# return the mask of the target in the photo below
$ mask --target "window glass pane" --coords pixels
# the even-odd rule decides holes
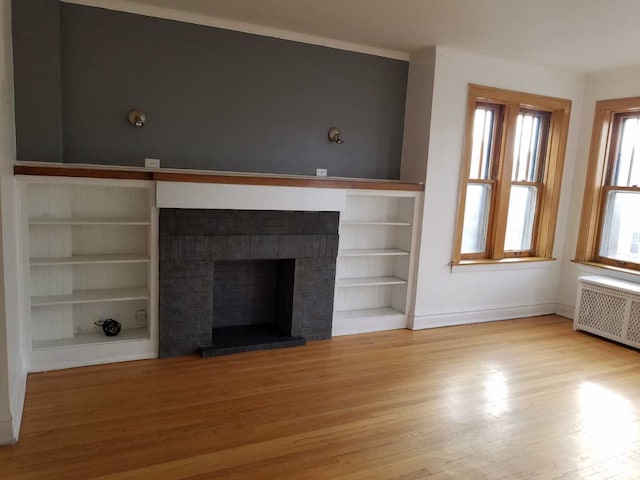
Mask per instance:
[[[512,181],[519,181],[536,182],[538,179],[538,175],[543,147],[544,128],[546,130],[549,119],[548,115],[540,113],[521,112],[517,117],[514,148],[514,152],[512,176]]]
[[[491,196],[491,185],[485,184],[468,184],[467,189],[464,216],[462,244],[461,253],[466,254],[484,252],[486,249],[486,240],[489,216],[489,211]]]
[[[612,180],[612,184],[616,186],[636,186],[640,185],[640,160],[637,159],[640,146],[640,117],[625,118],[622,122],[618,147],[614,168]]]
[[[618,260],[640,263],[640,255],[638,251],[640,240],[640,193],[613,191],[607,195],[605,214],[600,252],[600,256]]]
[[[531,251],[537,198],[537,187],[533,186],[519,185],[513,185],[511,188],[507,221],[504,251]]]
[[[489,179],[491,174],[491,163],[495,123],[495,110],[484,107],[477,107],[475,111],[473,129],[471,163],[469,179]]]

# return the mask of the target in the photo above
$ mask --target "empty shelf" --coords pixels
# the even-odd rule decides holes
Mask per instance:
[[[342,222],[342,225],[346,225],[369,226],[411,226],[412,224],[408,222],[378,221],[353,221],[347,220]]]
[[[149,291],[145,288],[130,288],[126,289],[112,289],[90,290],[79,290],[75,291],[71,294],[65,295],[43,296],[31,296],[31,305],[35,307],[42,306],[69,304],[94,303],[110,301],[122,301],[141,300],[149,298]]]
[[[30,266],[46,266],[63,265],[86,264],[121,263],[149,263],[149,256],[145,254],[106,254],[104,255],[74,255],[70,257],[54,257],[30,258]]]
[[[125,341],[149,339],[149,334],[147,328],[139,328],[137,329],[124,329],[116,336],[112,337],[108,337],[101,331],[79,334],[71,338],[40,341],[32,341],[33,350],[42,349],[94,344]]]
[[[356,287],[369,286],[392,285],[406,284],[408,282],[397,277],[389,276],[383,277],[354,278],[348,278],[338,279],[335,284],[339,287]]]
[[[150,220],[148,219],[106,218],[33,218],[28,220],[30,225],[150,225]]]
[[[394,309],[390,307],[382,307],[380,308],[366,309],[358,310],[340,311],[336,311],[334,315],[334,320],[346,320],[360,318],[382,317],[397,316],[403,316],[403,313]]]
[[[353,249],[339,250],[338,255],[343,257],[364,256],[385,256],[404,255],[408,255],[409,252],[397,249],[391,248],[384,249]]]

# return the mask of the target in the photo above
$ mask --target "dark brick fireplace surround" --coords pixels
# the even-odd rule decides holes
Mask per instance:
[[[303,344],[307,340],[325,339],[331,336],[338,236],[339,212],[326,212],[177,209],[160,209],[160,302],[159,315],[160,330],[159,353],[162,358],[201,352],[205,356],[256,349]],[[244,332],[263,327],[270,317],[270,329],[277,328],[279,341],[266,339],[262,342],[249,338],[243,343]]]

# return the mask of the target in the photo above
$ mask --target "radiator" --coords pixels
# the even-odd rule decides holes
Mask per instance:
[[[585,276],[579,278],[575,315],[573,325],[574,330],[580,330],[592,333],[633,347],[640,348],[640,284],[601,276]]]

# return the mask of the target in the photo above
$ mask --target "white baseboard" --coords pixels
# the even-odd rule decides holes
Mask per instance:
[[[18,441],[24,405],[26,386],[26,379],[27,375],[24,369],[20,376],[16,380],[11,390],[12,394],[10,401],[10,413],[6,416],[0,419],[0,445],[9,445],[14,444]]]
[[[13,436],[15,441],[17,442],[19,438],[22,419],[23,414],[26,389],[27,372],[23,369],[22,373],[15,383],[16,383],[13,389],[13,393],[11,401],[12,423]]]
[[[32,358],[29,368],[29,372],[43,372],[80,367],[107,364],[158,358],[157,352],[152,353],[144,353],[133,355],[113,356],[113,357],[90,359],[92,358],[78,359],[74,358],[66,359],[56,359],[49,361],[39,358],[38,359]]]
[[[13,432],[13,422],[10,415],[0,419],[0,445],[10,445],[16,443],[16,439]]]
[[[556,314],[573,320],[574,319],[575,311],[575,307],[573,306],[561,303],[556,304],[556,308],[555,312]]]
[[[519,306],[497,306],[480,309],[472,309],[450,312],[430,314],[422,314],[416,313],[413,323],[413,330],[459,325],[471,324],[519,318],[552,314],[556,312],[556,303],[542,303],[538,304]]]

